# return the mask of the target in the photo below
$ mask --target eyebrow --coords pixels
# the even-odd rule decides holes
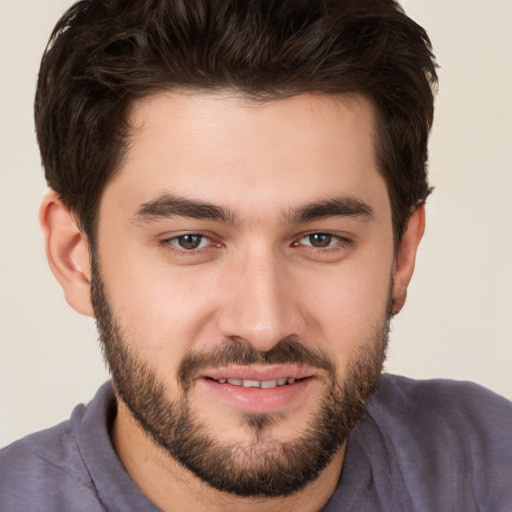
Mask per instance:
[[[216,221],[232,225],[236,224],[237,220],[235,215],[231,210],[223,208],[205,201],[187,199],[187,198],[167,193],[164,193],[155,199],[144,203],[138,208],[135,214],[135,220],[144,220],[149,221],[164,218],[169,218],[175,216]]]
[[[168,193],[164,193],[153,200],[143,203],[137,210],[134,216],[134,220],[150,221],[177,216],[220,222],[231,225],[239,224],[239,219],[233,211],[205,201],[192,199]],[[291,210],[285,214],[286,221],[291,224],[299,224],[332,217],[361,217],[372,218],[373,210],[371,206],[354,196],[343,195],[334,198],[312,202],[300,207]]]
[[[373,208],[368,204],[354,196],[345,195],[334,198],[311,203],[293,210],[287,214],[288,222],[298,224],[326,218],[337,217],[355,217],[372,218],[374,213]]]

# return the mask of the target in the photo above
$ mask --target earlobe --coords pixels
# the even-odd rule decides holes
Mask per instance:
[[[94,316],[90,293],[90,262],[88,246],[86,237],[80,230],[69,211],[55,192],[51,191],[44,197],[41,205],[39,215],[40,224],[43,232],[46,254],[51,270],[63,289],[66,300],[71,307],[81,314],[88,316]]]
[[[395,315],[400,312],[406,300],[408,286],[413,274],[417,250],[425,229],[425,208],[423,204],[417,207],[408,220],[398,249],[398,253],[396,258],[393,285],[393,299],[392,314]]]

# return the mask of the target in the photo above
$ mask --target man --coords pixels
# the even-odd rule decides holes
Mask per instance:
[[[50,192],[40,208],[49,263],[71,306],[80,313],[95,317],[112,377],[87,407],[77,406],[70,421],[11,445],[1,453],[1,508],[8,510],[421,510],[511,510],[512,408],[505,400],[475,386],[443,381],[417,382],[381,374],[391,317],[403,307],[425,219],[427,140],[432,121],[435,66],[427,34],[390,1],[115,1],[86,0],[73,6],[58,23],[42,62],[36,101],[36,127]]]

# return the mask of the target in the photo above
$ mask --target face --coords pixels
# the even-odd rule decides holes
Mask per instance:
[[[374,154],[373,116],[370,104],[358,97],[301,96],[259,104],[233,95],[161,93],[136,103],[132,111],[133,139],[121,170],[106,188],[101,201],[92,288],[95,312],[118,398],[155,442],[211,486],[240,495],[288,495],[315,479],[341,447],[361,413],[381,371],[387,338],[394,259],[391,211],[385,182],[379,173]]]

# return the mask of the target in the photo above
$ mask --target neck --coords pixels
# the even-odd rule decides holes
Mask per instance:
[[[315,512],[320,510],[328,501],[336,489],[344,460],[345,446],[338,452],[330,463],[321,473],[318,478],[298,492],[290,496],[273,498],[254,498],[240,497],[219,491],[204,482],[178,463],[160,447],[155,444],[136,422],[123,404],[118,402],[118,413],[113,425],[111,435],[115,449],[126,470],[139,488],[151,501],[165,512],[177,510],[184,512],[203,510],[229,512],[250,512],[254,511],[263,512],[280,511]]]

